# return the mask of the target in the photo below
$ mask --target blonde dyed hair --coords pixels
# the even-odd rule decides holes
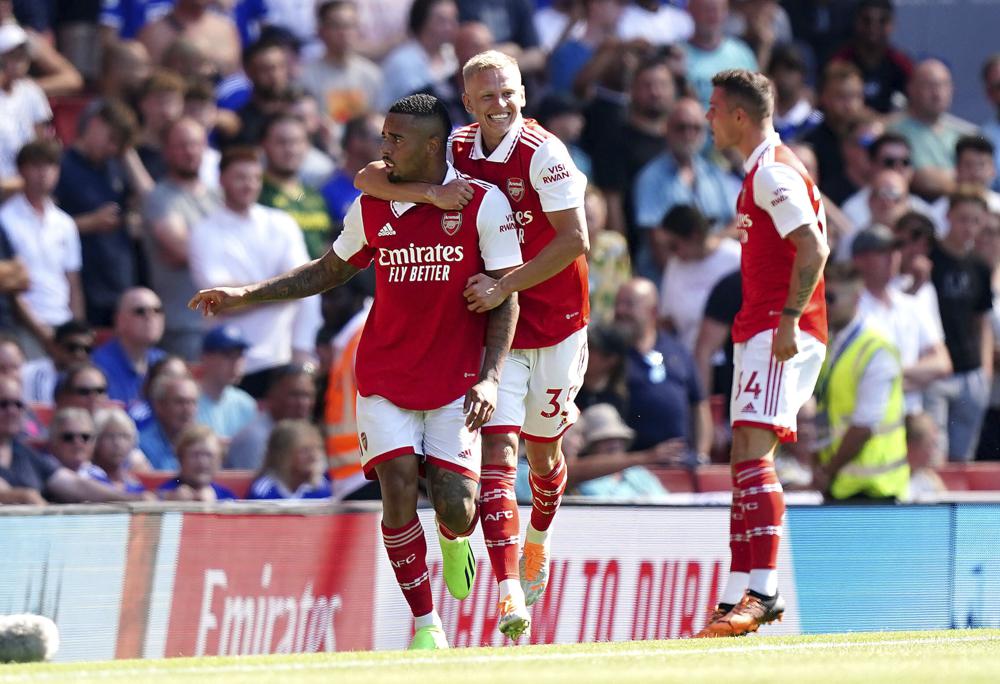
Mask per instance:
[[[473,75],[482,71],[493,69],[503,69],[511,67],[520,73],[518,63],[515,58],[508,55],[497,50],[487,50],[471,57],[465,64],[462,70],[463,79],[467,80]]]
[[[269,437],[264,460],[257,477],[269,473],[274,475],[283,482],[288,482],[292,461],[291,457],[293,450],[308,438],[313,437],[322,445],[322,436],[316,426],[306,420],[293,420],[289,419],[280,421],[274,427]]]

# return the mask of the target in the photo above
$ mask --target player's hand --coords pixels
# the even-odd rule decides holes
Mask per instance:
[[[491,419],[497,403],[498,393],[497,383],[489,380],[479,380],[466,394],[463,409],[466,415],[466,427],[471,431],[479,429]]]
[[[188,303],[188,307],[193,310],[201,310],[207,318],[245,305],[246,292],[244,288],[218,287],[199,291]]]
[[[648,463],[652,464],[677,467],[683,463],[687,447],[686,442],[683,438],[674,438],[659,443],[645,452],[648,458]]]
[[[780,362],[784,362],[794,357],[799,352],[796,341],[796,334],[797,323],[795,319],[790,316],[783,315],[780,320],[772,345],[772,353],[775,359]]]
[[[468,279],[463,295],[469,303],[468,308],[472,312],[483,313],[498,307],[508,297],[499,285],[499,281],[485,274],[477,274]]]
[[[450,211],[463,209],[473,198],[472,186],[468,181],[461,179],[456,179],[442,186],[433,186],[429,192],[429,200],[437,208]]]

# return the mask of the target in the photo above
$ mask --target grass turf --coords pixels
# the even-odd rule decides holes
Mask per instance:
[[[619,684],[646,682],[769,682],[819,682],[891,684],[997,682],[1000,669],[1000,630],[965,630],[957,631],[872,633],[783,637],[752,636],[745,639],[654,641],[523,647],[514,649],[458,649],[440,652],[366,652],[226,658],[216,657],[64,664],[0,665],[0,682],[45,682],[159,684],[249,684],[299,682],[308,684],[322,682],[377,684],[472,681],[477,684],[541,681],[547,684],[595,682]]]

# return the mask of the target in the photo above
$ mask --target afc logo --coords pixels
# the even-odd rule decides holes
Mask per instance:
[[[394,567],[399,568],[403,567],[409,564],[415,562],[416,558],[415,554],[411,554],[405,558],[401,559],[397,561],[390,560],[390,562]]]
[[[454,236],[458,231],[462,222],[462,216],[461,212],[446,212],[442,217],[441,227],[448,236]]]
[[[361,448],[363,452],[368,450],[368,443],[367,436],[365,432],[361,432],[359,436]]]
[[[507,190],[509,195],[515,202],[519,202],[523,198],[525,186],[523,178],[516,177],[507,179]]]

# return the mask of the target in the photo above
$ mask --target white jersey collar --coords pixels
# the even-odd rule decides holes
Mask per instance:
[[[502,163],[508,160],[519,137],[523,126],[523,117],[519,114],[510,129],[493,152],[488,156],[486,156],[483,149],[482,134],[482,125],[477,128],[472,150],[470,156],[473,160],[485,159],[491,162],[497,162]]]
[[[772,130],[758,146],[754,150],[743,164],[744,171],[748,173],[751,171],[768,148],[776,147],[782,143],[778,132]]]

